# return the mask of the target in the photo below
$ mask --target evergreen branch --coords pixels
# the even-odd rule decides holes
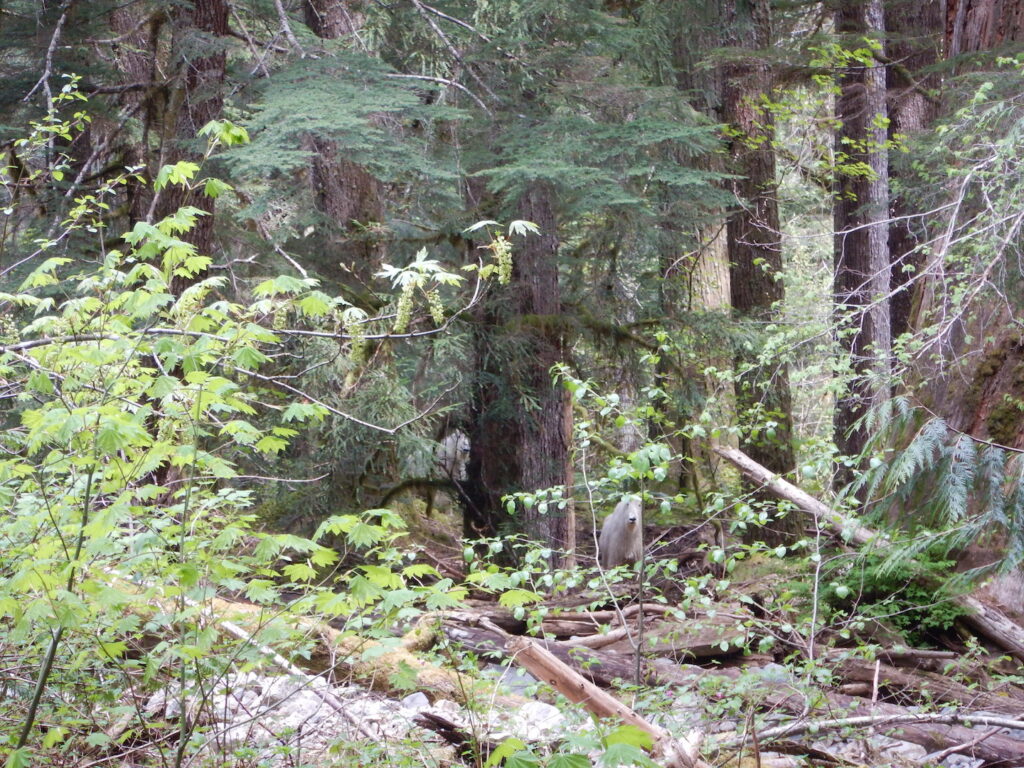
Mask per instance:
[[[944,422],[945,428],[952,432],[973,442],[1009,452],[1020,454],[1024,454],[1024,449],[1016,448],[992,441],[977,437],[957,429]],[[941,420],[941,417],[925,405],[919,402],[918,406],[935,418]]]
[[[421,412],[390,428],[368,422],[334,407],[320,400],[304,390],[290,385],[275,377],[263,375],[253,371],[224,362],[224,365],[241,374],[252,377],[273,386],[284,389],[303,398],[307,401],[317,405],[335,415],[370,429],[390,435],[396,434],[402,429],[430,415],[441,401],[461,384],[460,380],[442,392]]]
[[[482,80],[465,61],[462,55],[439,26],[434,21],[428,14],[420,0],[412,0],[413,5],[431,28],[448,49],[451,54],[458,63],[466,68],[466,70],[470,75],[488,94],[493,99],[497,102],[501,101],[498,97]],[[484,106],[485,112],[489,115],[491,114],[490,110]]]
[[[257,71],[262,70],[263,77],[268,78],[270,74],[265,62],[267,53],[260,54],[258,50],[255,42],[249,33],[242,19],[236,12],[232,4],[230,7],[230,14],[242,31],[241,34],[230,30],[228,35],[244,40],[249,47],[256,63],[254,67],[250,72],[250,76],[254,75]],[[278,52],[287,52],[284,48],[276,49],[278,48],[271,43],[267,45],[267,51],[273,50],[277,49]]]
[[[385,76],[389,78],[401,78],[414,79],[435,82],[460,89],[473,99],[484,111],[491,114],[485,102],[464,85],[453,80],[439,77],[420,75],[392,73]]]
[[[916,80],[911,72],[905,65],[890,58],[879,51],[874,51],[873,56],[876,61],[891,69],[904,83],[908,89],[919,94],[932,105],[938,107],[942,107],[942,100],[930,92]]]
[[[774,146],[775,150],[780,158],[789,161],[800,176],[818,188],[831,195],[832,193],[832,179],[828,174],[819,172],[803,163],[796,153],[784,146]]]
[[[423,8],[443,19],[462,27],[472,32],[486,42],[490,43],[491,39],[486,35],[478,30],[469,23],[445,13],[436,8],[421,2]]]

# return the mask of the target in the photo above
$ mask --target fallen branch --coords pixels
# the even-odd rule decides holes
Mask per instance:
[[[873,665],[854,659],[848,659],[838,663],[836,670],[846,683],[871,683],[876,690],[880,685],[892,695],[905,691],[911,693],[914,699],[929,698],[940,702],[957,704],[962,708],[988,711],[1008,715],[1016,715],[1024,710],[1024,696],[1020,696],[1020,690],[1013,687],[1006,688],[1001,692],[996,693],[969,687],[940,674],[923,670],[906,671],[876,661]]]
[[[889,728],[902,725],[961,725],[965,724],[994,726],[1000,728],[1024,729],[1024,721],[998,717],[965,714],[884,713],[869,715],[861,715],[823,720],[810,720],[782,725],[762,730],[757,734],[760,739],[774,739],[812,731],[816,733],[826,730],[839,730],[849,728]],[[1002,753],[994,758],[990,757],[984,759],[999,761],[1010,759],[1018,764],[1024,754],[1024,744],[1014,739],[1007,739],[1018,746],[1012,757]],[[745,740],[745,736],[719,742],[723,748],[738,748]],[[917,739],[911,739],[906,731],[902,730],[899,738],[919,743]],[[971,741],[972,746],[981,745],[983,738]],[[958,745],[957,751],[964,749],[968,742]],[[996,735],[987,733],[985,740]]]
[[[668,732],[646,720],[617,699],[586,680],[533,640],[525,637],[510,637],[506,643],[506,648],[517,662],[528,670],[533,676],[550,684],[572,702],[584,705],[587,709],[599,718],[616,718],[649,734],[653,739],[652,755],[663,762],[666,768],[710,768],[699,757],[699,748],[704,736],[702,731],[693,731],[684,741],[677,741]]]

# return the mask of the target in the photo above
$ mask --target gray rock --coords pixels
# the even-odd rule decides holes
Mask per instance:
[[[430,707],[430,701],[424,693],[420,692],[416,692],[401,699],[401,704],[404,709],[411,710],[418,712]]]
[[[530,701],[523,705],[511,717],[508,727],[515,735],[527,742],[542,740],[554,730],[563,724],[565,719],[561,712],[554,706],[538,701]]]

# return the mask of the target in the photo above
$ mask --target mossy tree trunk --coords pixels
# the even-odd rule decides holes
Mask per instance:
[[[564,348],[557,256],[559,242],[551,189],[543,183],[533,182],[519,199],[515,216],[536,223],[542,234],[518,239],[514,244],[514,268],[508,296],[494,296],[480,313],[475,337],[476,371],[468,480],[463,484],[469,502],[464,526],[468,536],[497,535],[508,521],[502,498],[505,494],[572,485],[570,458],[571,421],[567,391],[552,382],[551,367],[563,360]],[[575,549],[575,520],[571,499],[561,510],[556,503],[516,507],[523,531],[533,540],[540,541],[562,554]],[[574,558],[556,553],[553,565],[570,566]]]

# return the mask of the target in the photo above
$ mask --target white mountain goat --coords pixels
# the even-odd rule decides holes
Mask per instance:
[[[435,452],[435,463],[440,472],[442,477],[457,481],[465,481],[467,477],[467,467],[471,447],[469,437],[459,429],[451,432],[436,445]]]
[[[598,558],[600,566],[604,569],[610,569],[622,564],[631,565],[641,560],[643,552],[642,517],[641,501],[633,496],[619,502],[615,509],[604,521],[599,539]]]

